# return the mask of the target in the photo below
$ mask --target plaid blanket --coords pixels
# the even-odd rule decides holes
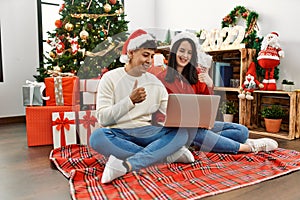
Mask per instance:
[[[102,155],[97,153],[87,146],[74,144],[52,150],[50,154],[50,159],[62,173],[65,177],[69,178],[71,195],[73,199],[159,199],[198,199],[202,197],[208,196],[254,184],[295,171],[300,169],[300,152],[279,148],[275,151],[270,153],[261,152],[257,154],[250,153],[233,155],[231,154],[225,154],[209,153],[197,151],[193,151],[196,161],[191,164],[174,163],[170,164],[158,164],[143,169],[138,172],[131,172],[115,180],[108,184],[102,184],[101,179],[102,173],[107,159]]]

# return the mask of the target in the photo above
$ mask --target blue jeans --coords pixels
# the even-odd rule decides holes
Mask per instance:
[[[132,167],[132,170],[138,170],[142,168],[146,167],[152,164],[165,161],[165,158],[178,150],[185,145],[188,139],[188,133],[187,129],[183,128],[171,128],[152,126],[141,127],[128,129],[106,128],[100,128],[95,130],[92,134],[90,138],[90,144],[93,149],[105,156],[113,155],[120,159],[129,161]]]
[[[204,151],[222,153],[231,153],[235,154],[238,153],[241,143],[243,144],[248,139],[249,133],[248,128],[243,125],[238,124],[234,123],[222,122],[216,121],[213,128],[209,130],[205,129],[198,129],[196,132],[194,128],[189,131],[190,136],[189,137],[190,142],[192,140],[194,145],[200,147],[200,151]]]

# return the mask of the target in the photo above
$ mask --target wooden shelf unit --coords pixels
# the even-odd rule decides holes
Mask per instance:
[[[239,110],[238,115],[234,118],[234,122],[240,123],[248,127],[251,133],[290,140],[297,138],[300,138],[300,92],[270,91],[257,90],[253,92],[254,100],[252,101],[238,99],[239,88],[225,87],[214,87],[215,94],[222,96],[221,97],[221,102],[224,100],[231,100],[238,102]],[[209,51],[208,54],[211,55],[214,62],[230,62],[234,67],[235,78],[240,79],[240,87],[243,82],[248,68],[256,53],[255,49],[241,48],[243,49],[229,50]],[[261,117],[260,110],[261,106],[265,106],[265,104],[271,105],[272,104],[279,104],[285,107],[288,116],[284,119],[279,133],[267,133],[264,127],[264,121]],[[216,120],[221,120],[221,115],[219,112]],[[212,69],[210,72],[212,76]]]
[[[233,68],[233,78],[238,79],[239,79],[240,83],[239,87],[244,82],[246,73],[249,65],[252,62],[255,55],[256,50],[254,49],[243,48],[241,49],[228,50],[208,51],[207,53],[212,56],[212,60],[215,62],[225,62],[230,63],[230,64]],[[214,88],[215,94],[222,96],[221,97],[221,102],[225,100],[230,100],[235,102],[238,107],[239,112],[234,117],[234,118],[233,122],[240,123],[241,123],[241,119],[245,118],[244,117],[242,113],[243,113],[241,109],[241,102],[237,97],[239,93],[239,88],[227,87],[216,87]],[[222,120],[222,114],[219,112],[217,116],[217,120]],[[213,78],[212,74],[214,69],[213,69],[209,71],[212,78]]]
[[[251,133],[263,135],[285,139],[292,140],[300,137],[300,131],[299,127],[300,123],[299,104],[300,98],[299,92],[293,91],[295,92],[277,91],[265,91],[257,90],[253,92],[254,100],[252,101],[245,100],[241,100],[241,104],[242,108],[244,114],[242,120],[241,118],[241,123],[245,125],[249,128],[250,132]],[[283,107],[287,114],[285,118],[284,118],[282,122],[280,131],[277,133],[270,133],[265,130],[264,120],[261,116],[260,112],[263,107],[273,105],[275,104]]]

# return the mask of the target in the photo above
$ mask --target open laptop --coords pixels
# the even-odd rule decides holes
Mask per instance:
[[[216,95],[207,95],[185,94],[169,94],[165,122],[164,127],[185,127],[204,128],[211,129],[214,125],[219,105],[220,100],[220,96]]]

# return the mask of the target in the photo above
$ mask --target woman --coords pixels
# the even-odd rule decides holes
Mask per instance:
[[[197,61],[199,55],[197,50],[200,49],[197,42],[197,38],[192,34],[187,32],[183,32],[176,35],[172,41],[170,54],[168,62],[168,66],[166,70],[157,75],[164,85],[169,93],[207,94],[205,95],[213,94],[213,83],[207,72],[201,72],[198,67],[198,63],[202,63]],[[209,130],[200,128],[196,131],[190,128],[190,143],[200,148],[200,150],[213,152],[226,153],[250,152],[269,151],[276,149],[278,147],[278,143],[274,140],[268,138],[254,139],[248,139],[249,133],[247,127],[235,123],[221,122],[217,121],[212,129]],[[162,117],[158,115],[157,119],[162,122]]]

